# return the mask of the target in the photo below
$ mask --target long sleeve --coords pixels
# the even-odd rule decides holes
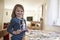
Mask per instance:
[[[8,32],[13,35],[15,34],[11,33],[14,31],[12,29],[15,23],[14,24],[14,19],[11,19],[9,26],[8,24],[7,32]]]

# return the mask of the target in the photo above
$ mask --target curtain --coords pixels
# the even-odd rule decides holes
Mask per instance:
[[[59,14],[58,9],[59,5],[57,4],[59,3],[58,0],[48,0],[47,2],[48,6],[47,4],[47,9],[46,20],[46,25],[54,25],[56,20],[58,16],[58,12]]]

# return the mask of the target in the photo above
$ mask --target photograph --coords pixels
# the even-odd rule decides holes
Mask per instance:
[[[0,0],[0,40],[60,40],[60,30],[59,32],[60,28],[60,0]]]

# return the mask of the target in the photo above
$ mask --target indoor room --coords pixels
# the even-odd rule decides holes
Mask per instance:
[[[7,33],[7,29],[10,24],[11,18],[12,20],[11,14],[12,16],[13,9],[16,4],[20,4],[23,5],[24,9],[24,14],[23,18],[25,19],[26,23],[26,25],[28,32],[25,32],[25,34],[22,39],[23,40],[60,40],[60,30],[59,32],[60,28],[60,0],[0,0],[0,40],[11,40],[11,38],[13,35],[8,32]]]

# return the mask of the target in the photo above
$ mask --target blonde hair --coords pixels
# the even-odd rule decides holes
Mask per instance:
[[[17,7],[19,7],[23,9],[24,12],[24,8],[21,4],[17,4],[13,7],[15,8],[13,9],[11,17],[13,18],[17,17],[16,16],[15,12]]]

